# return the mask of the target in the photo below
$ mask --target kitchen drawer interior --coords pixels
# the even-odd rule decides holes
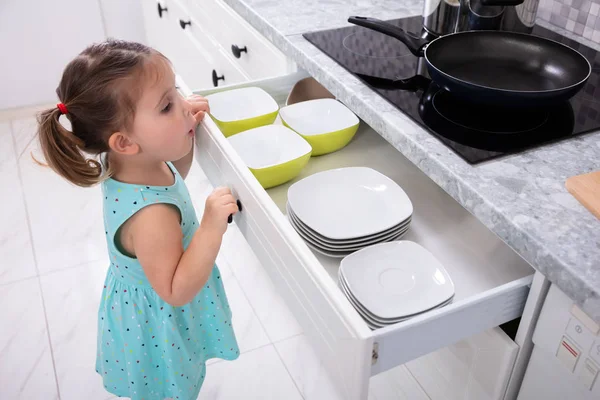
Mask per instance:
[[[306,324],[314,326],[324,346],[322,350],[343,356],[343,344],[338,339],[355,337],[361,343],[355,355],[348,355],[348,362],[363,365],[355,370],[354,378],[360,378],[367,368],[374,375],[521,316],[534,271],[526,262],[363,121],[352,142],[340,151],[311,159],[299,176],[292,181],[264,192],[211,120],[202,127],[200,135],[210,135],[212,139],[201,139],[202,153],[200,163],[214,184],[231,184],[238,187],[240,195],[255,203],[245,206],[238,225],[259,259],[264,263],[276,286],[287,294],[283,297],[294,303],[293,310],[302,315]],[[409,233],[402,239],[415,241],[429,250],[442,262],[454,281],[455,295],[453,304],[371,332],[337,286],[339,264],[341,260],[311,253],[286,220],[285,211],[288,187],[302,178],[321,171],[348,166],[364,166],[373,168],[397,182],[409,196],[415,208]],[[259,86],[271,94],[282,105],[294,83],[307,75],[298,74],[243,84],[234,87]],[[367,361],[363,346],[372,346],[373,356]],[[224,89],[197,90],[198,94],[207,95]],[[293,268],[303,268],[307,271],[299,275]],[[295,260],[288,266],[283,260]]]
[[[356,135],[348,146],[336,152],[322,156],[312,157],[299,176],[289,182],[266,191],[280,210],[285,216],[288,189],[293,183],[315,173],[329,169],[356,166],[364,166],[372,168],[391,178],[403,188],[413,203],[414,211],[411,227],[403,239],[417,242],[433,253],[448,270],[456,286],[455,302],[504,284],[533,274],[533,268],[493,233],[369,126],[363,120]],[[297,78],[261,81],[260,85],[281,105],[285,104],[285,100],[294,83],[302,77],[302,72],[289,76]],[[314,252],[317,258],[336,283],[340,260]],[[220,90],[196,91],[206,95]],[[257,83],[249,82],[234,87],[252,86]],[[281,123],[279,117],[275,123]]]

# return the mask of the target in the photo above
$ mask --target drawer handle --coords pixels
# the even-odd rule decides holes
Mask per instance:
[[[162,18],[163,16],[163,12],[167,12],[168,10],[168,8],[166,7],[162,7],[160,3],[161,2],[157,2],[158,10],[159,17]]]
[[[239,211],[240,212],[241,212],[243,207],[242,208],[242,204],[239,199],[236,201]],[[230,214],[228,218],[228,223],[231,224],[233,220],[233,214]]]
[[[213,69],[212,74],[212,79],[214,87],[218,87],[218,84],[220,80],[226,81],[225,80],[225,79],[224,75],[223,75],[219,77],[216,71],[216,70]]]
[[[185,21],[181,19],[180,18],[179,23],[181,28],[184,29],[187,27],[185,26],[189,26],[191,25],[191,21]]]
[[[247,47],[245,46],[242,48],[241,48],[236,45],[232,45],[231,48],[232,52],[235,57],[239,59],[241,57],[241,53],[248,53]]]

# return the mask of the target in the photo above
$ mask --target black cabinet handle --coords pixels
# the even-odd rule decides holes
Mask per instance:
[[[242,205],[242,204],[239,199],[236,201],[238,208],[239,212],[241,212],[243,208]],[[232,223],[233,219],[233,215],[231,213],[228,218],[228,222],[229,224]]]
[[[163,14],[163,12],[167,12],[168,10],[168,8],[166,7],[162,7],[160,3],[161,2],[157,2],[158,10],[159,17],[162,18]]]
[[[231,48],[232,52],[235,57],[239,59],[241,57],[241,53],[244,52],[244,53],[248,53],[247,47],[245,46],[242,48],[241,48],[236,45],[232,45]]]
[[[191,25],[191,21],[185,21],[181,19],[180,18],[179,23],[181,28],[184,29],[187,27],[185,26],[189,26]]]
[[[220,80],[226,81],[225,80],[225,76],[223,75],[219,77],[216,71],[216,70],[213,69],[212,74],[212,78],[213,84],[216,88],[217,87]]]

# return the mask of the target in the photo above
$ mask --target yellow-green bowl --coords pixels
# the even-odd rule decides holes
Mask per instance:
[[[236,134],[250,129],[273,124],[278,115],[278,111],[274,111],[274,112],[256,117],[247,119],[231,121],[221,121],[219,120],[211,114],[213,120],[226,138]]]
[[[316,156],[330,153],[338,150],[346,146],[356,134],[360,122],[357,116],[340,102],[329,98],[322,98],[293,104],[282,108],[279,112],[283,124],[296,132],[310,144],[313,150],[312,155]]]
[[[256,87],[242,88],[222,91],[206,96],[209,102],[210,110],[210,115],[226,138],[243,131],[266,125],[272,124],[275,120],[277,116],[279,108],[278,104],[267,92],[260,88]]]
[[[355,135],[359,127],[359,122],[357,124],[344,129],[318,135],[304,135],[296,131],[301,136],[310,144],[313,149],[312,156],[317,156],[331,153],[341,149],[349,143]],[[291,129],[291,127],[282,119],[283,124]]]
[[[256,178],[263,188],[267,189],[287,182],[295,178],[306,165],[310,158],[312,150],[308,142],[288,128],[280,125],[269,125],[242,132],[228,138],[229,142]]]
[[[262,187],[266,189],[281,185],[295,178],[302,170],[306,166],[311,156],[310,151],[309,153],[290,161],[270,167],[259,169],[249,168],[261,185]]]

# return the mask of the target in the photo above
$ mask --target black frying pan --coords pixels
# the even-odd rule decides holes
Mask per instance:
[[[502,31],[466,31],[447,35],[431,40],[414,36],[391,24],[376,19],[361,17],[350,17],[348,22],[377,31],[402,41],[415,56],[425,57],[429,74],[437,84],[454,94],[459,95],[473,101],[481,101],[493,104],[537,106],[563,102],[574,96],[584,85],[591,73],[591,65],[583,55],[567,46],[551,40],[527,34]]]

